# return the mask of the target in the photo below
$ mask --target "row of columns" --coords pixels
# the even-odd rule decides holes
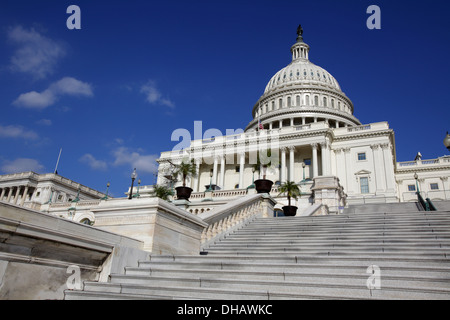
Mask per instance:
[[[277,120],[278,124],[278,128],[283,128],[283,120],[285,119],[279,119],[281,120]],[[275,122],[276,124],[276,121],[273,121],[268,123],[269,124],[269,128],[267,129],[272,130],[273,128]],[[341,122],[335,120],[335,128],[339,128],[341,125]],[[302,122],[301,125],[305,125],[306,123],[306,119],[309,117],[301,117]],[[290,125],[288,126],[293,127],[294,125],[294,118],[289,118],[290,120]],[[316,123],[318,122],[318,117],[313,117],[313,122]],[[348,127],[348,124],[346,123],[342,123],[342,124],[344,127]],[[325,119],[325,122],[328,123],[329,119]]]
[[[0,195],[0,201],[5,201],[8,203],[12,203],[16,205],[18,204],[19,196],[21,196],[20,206],[23,206],[26,198],[28,194],[30,186],[26,185],[24,186],[19,186],[7,187],[1,188]]]
[[[330,145],[327,141],[322,143],[314,143],[310,144],[312,151],[312,156],[311,163],[313,170],[312,177],[316,177],[319,176],[319,171],[318,150],[321,149],[321,157],[322,175],[331,175],[331,156]],[[295,175],[294,168],[295,160],[295,146],[280,147],[281,156],[280,180],[282,184],[287,181],[295,181]],[[214,158],[211,181],[212,185],[217,185],[224,189],[225,181],[225,156],[215,156]],[[239,155],[239,188],[243,188],[244,180],[245,159],[246,153],[242,151]],[[193,178],[193,183],[192,185],[194,192],[200,191],[199,188],[199,175]],[[202,159],[196,159],[195,162],[197,171],[199,174]],[[287,167],[287,153],[289,153],[289,163]],[[286,169],[289,168],[289,177],[287,176]]]

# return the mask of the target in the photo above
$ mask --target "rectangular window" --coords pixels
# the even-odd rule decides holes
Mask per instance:
[[[240,172],[240,166],[236,166],[235,168],[235,172],[238,173]]]
[[[439,188],[438,183],[431,183],[430,185],[430,189],[433,190],[439,190]]]
[[[363,153],[358,153],[358,161],[361,161],[366,160],[366,154],[365,152]]]
[[[417,191],[416,190],[416,186],[414,185],[408,185],[408,191],[413,192]]]
[[[305,166],[306,165],[311,165],[311,159],[304,159]]]
[[[361,177],[360,180],[361,193],[365,194],[369,193],[369,184],[368,177]]]

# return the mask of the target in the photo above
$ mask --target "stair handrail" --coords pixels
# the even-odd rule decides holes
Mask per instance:
[[[207,212],[202,213],[197,216],[207,223],[208,223],[208,227],[204,229],[201,240],[202,244],[202,248],[206,248],[209,244],[222,238],[229,234],[233,231],[251,222],[257,217],[266,217],[273,216],[273,209],[276,202],[269,194],[264,193],[249,195],[232,201],[225,205]]]
[[[429,203],[424,200],[420,193],[421,192],[416,192],[418,197],[418,201],[423,209],[426,211],[430,211]]]
[[[428,205],[430,210],[428,211],[437,211],[436,207],[434,205],[430,199],[428,198],[426,198],[426,202]]]

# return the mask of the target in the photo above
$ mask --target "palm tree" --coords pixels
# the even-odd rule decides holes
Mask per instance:
[[[186,178],[189,176],[195,177],[197,174],[196,166],[193,159],[189,162],[185,162],[184,158],[181,163],[176,165],[175,164],[175,169],[174,176],[176,176],[181,174],[183,178],[183,187],[186,187]]]
[[[288,205],[291,206],[291,198],[295,199],[296,201],[298,198],[298,196],[301,196],[301,192],[298,186],[295,182],[291,181],[288,181],[283,184],[279,186],[278,191],[280,192],[279,196],[280,195],[286,192],[288,200]]]
[[[159,185],[154,185],[154,189],[153,190],[152,195],[167,201],[168,199],[169,201],[169,196],[173,196],[173,191],[169,188],[165,186]]]

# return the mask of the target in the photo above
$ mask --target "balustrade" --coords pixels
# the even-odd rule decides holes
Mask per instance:
[[[257,217],[265,217],[273,215],[273,208],[276,201],[266,194],[258,194],[254,195],[250,195],[233,201],[219,208],[197,215],[205,222],[210,225],[203,231],[201,240],[203,249],[207,247],[209,243],[221,238],[240,227],[245,225],[252,221]]]

